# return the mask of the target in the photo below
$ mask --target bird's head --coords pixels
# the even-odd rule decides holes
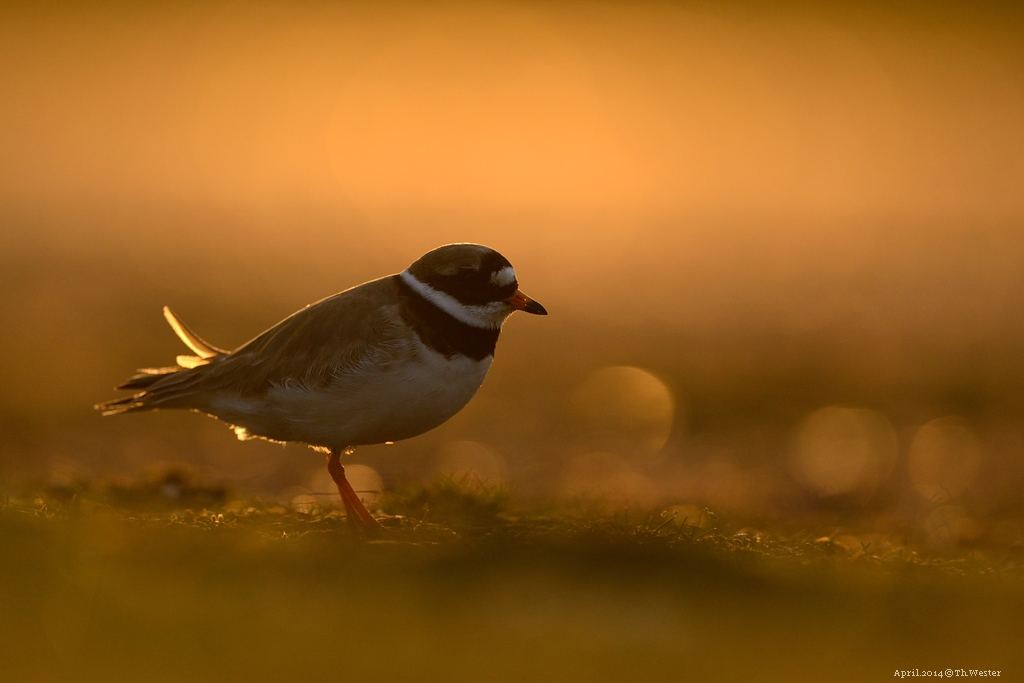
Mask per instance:
[[[471,326],[497,330],[511,313],[520,310],[533,314],[546,315],[544,307],[519,291],[515,272],[509,261],[498,252],[486,246],[466,243],[444,245],[426,253],[401,274],[402,279],[420,295],[457,319]]]

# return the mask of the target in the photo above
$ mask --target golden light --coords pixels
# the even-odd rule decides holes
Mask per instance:
[[[800,428],[794,443],[791,463],[796,474],[807,484],[823,496],[832,496],[856,491],[869,495],[890,475],[896,459],[898,447],[896,433],[888,419],[882,414],[872,410],[832,406],[817,411],[807,418]]]
[[[298,486],[289,486],[279,492],[277,497],[279,501],[304,514],[309,514],[322,502],[318,500],[319,496],[314,495],[314,492],[307,488]]]
[[[655,453],[665,445],[672,428],[675,415],[675,402],[669,388],[654,375],[638,367],[614,366],[598,370],[577,387],[571,398],[571,411],[593,447],[625,455],[635,455]]]
[[[996,216],[1020,215],[1024,97],[1012,69],[991,50],[956,32],[866,33],[857,25],[733,8],[695,12],[679,7],[627,3],[584,11],[565,6],[454,2],[435,5],[400,3],[370,10],[353,4],[273,6],[259,3],[191,11],[152,7],[130,16],[101,9],[40,20],[28,12],[0,24],[0,78],[8,87],[0,106],[0,140],[8,161],[0,169],[0,195],[45,198],[73,196],[257,204],[307,202],[374,207],[642,209],[813,216],[908,211],[933,215],[967,211]]]
[[[320,505],[341,506],[342,501],[334,482],[326,468],[322,468],[317,470],[310,478],[308,484],[309,491],[316,497],[317,501]],[[346,466],[346,472],[348,472],[348,466]]]
[[[585,56],[541,15],[514,5],[476,5],[472,11],[424,13],[420,21],[400,27],[380,49],[351,73],[338,94],[330,131],[332,164],[346,198],[365,209],[383,206],[478,207],[487,206],[604,206],[635,202],[644,192],[643,167],[625,141],[629,136],[624,122],[617,120],[599,88]]]
[[[928,500],[938,502],[957,498],[973,483],[981,463],[981,448],[969,425],[961,417],[949,416],[931,421],[920,428],[912,442],[908,459],[908,473],[916,491]]]
[[[647,506],[657,502],[658,492],[654,483],[648,478],[636,472],[620,457],[612,453],[596,452],[579,456],[569,461],[563,473],[563,493],[570,497],[603,502],[611,506],[622,505],[632,505]]]
[[[358,464],[352,464],[345,467],[347,477],[362,502],[367,505],[373,504],[379,501],[383,492],[383,481],[379,474],[372,468],[366,465]]]
[[[923,528],[928,544],[934,547],[942,548],[962,542],[976,539],[980,533],[978,521],[968,516],[964,508],[958,505],[944,505],[933,510],[923,522]]]
[[[441,473],[452,473],[462,476],[469,476],[483,482],[500,483],[505,480],[505,469],[504,464],[499,454],[484,444],[468,440],[460,440],[447,443],[442,447],[438,468]]]

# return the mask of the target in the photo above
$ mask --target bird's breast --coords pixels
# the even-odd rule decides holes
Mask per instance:
[[[480,387],[491,364],[492,355],[476,360],[457,353],[449,358],[416,340],[398,357],[382,363],[380,359],[340,371],[327,387],[310,388],[299,385],[282,385],[271,390],[267,397],[290,434],[286,439],[333,447],[340,447],[380,443],[410,438],[438,426],[464,407]]]

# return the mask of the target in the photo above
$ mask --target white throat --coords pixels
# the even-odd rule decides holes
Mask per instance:
[[[515,309],[508,303],[501,301],[480,305],[468,305],[460,302],[449,294],[436,290],[418,280],[406,269],[400,273],[401,279],[410,287],[424,298],[459,321],[471,326],[483,329],[500,329],[504,321]]]

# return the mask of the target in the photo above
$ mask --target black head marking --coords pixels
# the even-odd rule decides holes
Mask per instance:
[[[495,275],[504,271],[511,274],[512,267],[508,260],[496,251],[486,246],[474,244],[453,244],[440,247],[427,253],[409,267],[409,271],[417,280],[437,291],[446,293],[465,305],[481,305],[505,299],[514,294],[518,286],[515,278],[497,280]]]

